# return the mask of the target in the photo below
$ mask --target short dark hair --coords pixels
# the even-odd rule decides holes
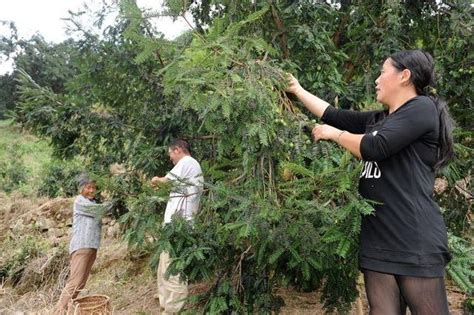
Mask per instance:
[[[183,151],[184,152],[188,154],[191,154],[191,151],[189,143],[185,140],[181,139],[175,139],[177,140],[173,140],[169,145],[169,147],[170,149],[181,148]]]

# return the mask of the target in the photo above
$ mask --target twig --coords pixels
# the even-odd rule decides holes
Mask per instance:
[[[231,180],[231,181],[229,182],[234,183],[240,180],[241,179],[245,176],[245,173],[242,173],[241,175],[236,178]]]
[[[268,167],[269,185],[269,195],[273,194],[272,193],[272,188],[274,187],[273,174],[273,165],[272,160],[270,157],[268,160]]]
[[[249,252],[252,247],[252,245],[250,245],[240,256],[239,261],[234,269],[234,273],[236,273],[238,270],[238,278],[236,287],[236,292],[241,292],[244,288],[241,281],[242,277],[242,262],[245,257],[245,255]]]

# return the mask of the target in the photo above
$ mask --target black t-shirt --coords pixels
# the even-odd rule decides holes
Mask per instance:
[[[360,268],[400,275],[427,277],[439,277],[444,275],[444,267],[451,258],[448,251],[446,227],[438,206],[434,200],[433,191],[435,176],[434,166],[437,161],[439,130],[439,115],[436,105],[428,96],[418,96],[411,99],[391,114],[386,111],[357,112],[348,110],[339,110],[329,106],[321,119],[328,124],[355,134],[365,134],[360,145],[361,156],[365,164],[359,180],[359,191],[363,197],[374,201],[375,214],[363,217],[360,238]]]

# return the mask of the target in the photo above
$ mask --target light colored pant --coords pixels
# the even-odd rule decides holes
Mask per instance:
[[[84,287],[90,274],[92,266],[96,259],[97,253],[97,249],[89,248],[83,248],[75,251],[71,254],[70,263],[70,272],[69,277],[60,297],[56,310],[56,314],[62,314],[66,312],[70,301],[75,298]]]
[[[170,275],[169,279],[165,279],[165,274],[167,269],[170,264],[170,258],[168,252],[162,252],[160,255],[158,268],[157,271],[158,296],[160,305],[165,310],[160,314],[170,314],[179,312],[184,305],[188,294],[187,282],[180,280],[179,275]]]

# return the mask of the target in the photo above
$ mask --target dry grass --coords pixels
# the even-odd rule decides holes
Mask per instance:
[[[19,295],[13,292],[7,294],[7,296],[0,298],[0,314],[4,314],[6,315],[10,314],[14,315],[25,314],[37,315],[52,314],[54,311],[54,304],[57,298],[53,290],[42,290],[37,292],[33,291],[27,293],[23,295]]]
[[[29,292],[33,288],[39,289],[46,288],[52,288],[56,293],[60,293],[61,288],[64,287],[66,277],[69,271],[69,255],[67,250],[63,247],[59,248],[54,248],[45,255],[32,260],[25,269],[17,287],[16,288],[17,293],[21,294]]]

